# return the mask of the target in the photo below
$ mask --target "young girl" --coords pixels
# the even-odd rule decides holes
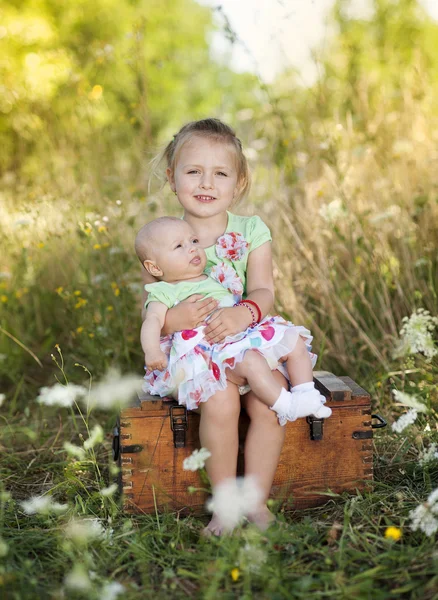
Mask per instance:
[[[325,399],[314,387],[312,380],[312,364],[308,353],[302,351],[303,339],[311,340],[309,332],[302,327],[296,327],[279,317],[265,318],[261,324],[258,305],[249,300],[242,300],[243,285],[234,269],[224,262],[212,268],[209,275],[205,275],[206,257],[193,230],[187,222],[173,217],[162,217],[142,227],[137,236],[135,244],[138,257],[147,271],[160,281],[144,286],[148,293],[146,318],[142,326],[141,339],[147,369],[145,390],[154,395],[175,397],[189,409],[196,409],[218,391],[227,389],[227,380],[236,383],[243,377],[261,400],[277,413],[281,425],[308,415],[325,418],[331,415],[331,410],[323,405]],[[164,324],[167,310],[198,291],[219,301],[219,307],[244,306],[249,310],[250,325],[244,332],[227,337],[224,342],[212,345],[205,341],[203,333],[205,326],[176,333],[160,340],[160,333]],[[218,241],[221,250],[226,249],[225,254],[242,257],[248,250],[248,244],[239,233],[223,235]],[[293,386],[302,376],[307,376],[307,382],[293,388],[292,393],[284,389],[273,377],[272,371],[277,368],[285,374]]]
[[[245,298],[257,304],[263,318],[270,312],[274,301],[274,290],[270,231],[258,217],[241,217],[227,211],[249,192],[250,176],[240,141],[230,127],[215,118],[188,123],[177,133],[166,147],[163,157],[167,164],[166,175],[170,185],[183,209],[183,219],[191,226],[207,256],[207,268],[223,262],[234,267],[243,284]],[[245,443],[245,474],[256,478],[264,494],[261,504],[248,518],[261,528],[267,527],[273,518],[266,505],[284,440],[285,428],[280,426],[275,412],[262,402],[252,390],[240,397],[237,385],[230,382],[224,391],[218,391],[205,402],[200,404],[201,414],[199,435],[201,444],[213,453],[205,465],[213,488],[225,479],[236,476],[238,448],[238,421],[242,404],[251,420]],[[196,294],[167,311],[163,335],[193,329],[204,323],[205,319],[218,305],[213,298]],[[219,308],[209,320],[204,331],[205,339],[211,344],[221,343],[227,336],[245,331],[251,322],[249,310],[244,306]],[[239,232],[249,245],[249,251],[242,257],[223,258],[217,254],[216,241],[226,233]],[[223,529],[220,521],[214,513],[206,531],[219,535]],[[279,371],[275,370],[272,375],[283,388],[288,389],[288,381]],[[158,281],[142,268],[144,283],[149,284]],[[306,373],[296,384],[310,382]]]

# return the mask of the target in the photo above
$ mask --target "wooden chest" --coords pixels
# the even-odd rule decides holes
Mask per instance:
[[[337,377],[327,372],[315,372],[315,385],[327,398],[327,404],[334,411],[327,421],[313,418],[301,419],[287,424],[286,438],[273,484],[271,496],[284,502],[291,508],[306,508],[327,502],[327,491],[338,493],[364,489],[373,478],[373,429],[387,425],[379,415],[371,415],[370,395],[348,377]],[[124,507],[127,512],[149,512],[168,510],[197,513],[203,512],[207,494],[199,491],[189,494],[188,487],[202,488],[198,472],[183,471],[182,461],[200,446],[198,435],[199,415],[181,408],[176,402],[149,396],[147,400],[138,401],[136,405],[123,410],[113,439],[114,456],[121,468],[120,483],[124,496]],[[242,450],[248,424],[248,416],[242,411],[239,428],[240,446]],[[238,464],[243,465],[241,449]],[[372,418],[378,419],[380,423],[372,424]]]

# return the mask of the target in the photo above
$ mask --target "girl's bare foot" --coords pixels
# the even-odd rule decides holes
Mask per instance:
[[[276,519],[275,515],[265,506],[261,506],[260,508],[253,512],[247,515],[248,521],[254,524],[262,531],[266,531],[269,527]]]
[[[221,523],[217,515],[213,514],[212,518],[208,525],[202,530],[201,535],[208,537],[213,535],[219,537],[225,533],[225,529]]]

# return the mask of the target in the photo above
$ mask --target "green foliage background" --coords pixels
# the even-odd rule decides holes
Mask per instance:
[[[318,53],[319,76],[314,85],[304,89],[292,68],[267,85],[252,74],[232,72],[227,57],[212,56],[211,35],[221,28],[233,44],[241,43],[222,13],[199,5],[193,0],[106,0],[63,2],[56,0],[0,0],[0,393],[7,395],[2,405],[0,519],[0,584],[15,598],[64,597],[63,583],[66,572],[83,561],[97,573],[97,583],[118,578],[129,588],[126,598],[177,597],[307,598],[312,592],[323,598],[437,598],[436,555],[433,538],[408,531],[408,513],[437,486],[437,469],[419,467],[418,456],[437,439],[437,363],[421,356],[395,357],[402,319],[420,307],[437,313],[438,165],[438,26],[415,0],[372,0],[373,12],[369,19],[352,18],[349,0],[335,0],[331,16],[333,36],[323,55]],[[416,395],[429,409],[401,441],[392,434],[376,437],[375,492],[332,505],[264,538],[250,530],[247,537],[198,544],[200,524],[192,519],[176,521],[173,515],[126,519],[112,498],[103,499],[98,491],[115,477],[111,464],[104,466],[109,454],[109,438],[87,462],[65,454],[64,440],[82,443],[96,417],[110,430],[116,415],[92,415],[84,427],[76,417],[35,404],[39,387],[53,384],[58,373],[53,358],[64,357],[63,369],[70,381],[84,383],[84,367],[98,379],[113,365],[125,372],[142,373],[143,359],[138,339],[140,326],[140,269],[132,248],[135,231],[147,220],[159,214],[179,213],[175,198],[151,173],[149,161],[184,122],[213,115],[233,124],[246,149],[255,180],[249,199],[235,211],[260,215],[272,229],[277,311],[312,330],[319,368],[348,375],[372,392],[373,407],[391,420],[400,410],[390,395],[394,388]],[[54,518],[27,517],[16,502],[51,490],[70,503],[71,514],[104,517],[115,531],[112,545],[97,541],[85,550],[64,544],[62,524]],[[255,575],[240,558],[246,541],[268,551],[268,563]],[[405,528],[398,546],[382,537],[389,524]],[[233,582],[229,572],[239,564],[241,578]]]

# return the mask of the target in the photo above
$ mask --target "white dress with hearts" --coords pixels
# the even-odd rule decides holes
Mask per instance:
[[[266,316],[261,323],[242,332],[228,337],[221,343],[212,345],[205,340],[204,335],[205,326],[183,331],[161,338],[160,343],[161,348],[168,358],[168,366],[164,371],[146,370],[144,390],[153,395],[174,397],[189,409],[196,409],[200,403],[206,401],[219,390],[225,390],[227,386],[227,369],[232,369],[242,360],[248,350],[256,351],[264,357],[272,370],[277,369],[288,377],[285,367],[279,360],[293,350],[300,336],[305,340],[313,367],[317,357],[311,351],[312,337],[309,330],[301,326],[297,326],[279,316]],[[145,286],[149,294],[147,303],[154,301],[164,302],[169,307],[195,293],[200,293],[215,297],[216,289],[222,306],[229,306],[241,297],[243,287],[240,279],[231,266],[221,263],[211,269],[207,280],[193,284],[193,288],[189,289],[186,282],[172,286],[164,282],[155,283]],[[233,233],[231,241],[235,253],[237,246],[240,252],[245,249],[245,241],[239,233]],[[228,241],[227,234],[218,240],[222,245]],[[224,286],[228,292],[224,298]]]

